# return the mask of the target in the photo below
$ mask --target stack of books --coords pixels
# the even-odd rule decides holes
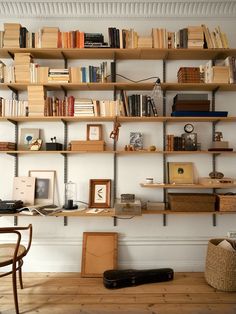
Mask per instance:
[[[201,82],[200,73],[200,68],[198,67],[181,67],[178,71],[177,75],[178,81],[178,83],[199,83]]]
[[[150,37],[140,37],[139,35],[138,40],[138,48],[152,48],[152,39],[151,35]]]
[[[2,142],[4,141],[0,142],[0,151],[15,150],[16,148],[16,143],[12,142]]]
[[[229,76],[230,74],[229,67],[225,66],[213,66],[212,69],[212,83],[229,83]]]
[[[197,49],[202,49],[204,45],[204,37],[203,30],[201,26],[189,26],[188,29],[188,48]]]
[[[15,53],[14,57],[15,75],[15,82],[18,83],[30,83],[31,81],[31,69],[32,57],[30,53]]]
[[[74,116],[78,116],[76,117],[83,116],[94,116],[98,114],[95,111],[95,107],[93,102],[92,99],[88,98],[75,98],[74,105]]]
[[[48,75],[48,82],[51,83],[68,83],[69,81],[69,70],[67,69],[51,69],[50,67]]]
[[[41,48],[57,48],[58,46],[58,36],[59,28],[57,27],[44,27],[41,31]]]
[[[44,116],[45,98],[45,89],[43,85],[37,85],[33,86],[29,86],[27,87],[28,91],[28,115],[31,116]]]
[[[20,35],[20,31],[21,25],[18,23],[4,23],[4,34],[3,47],[6,48],[19,48],[20,46],[20,40],[19,42]]]

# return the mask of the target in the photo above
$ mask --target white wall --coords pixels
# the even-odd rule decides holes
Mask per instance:
[[[25,265],[25,271],[80,271],[82,244],[82,235],[84,231],[110,231],[119,233],[119,268],[134,267],[138,268],[171,267],[176,271],[203,271],[207,240],[214,237],[225,237],[228,230],[235,230],[235,215],[227,215],[217,216],[217,226],[213,228],[211,215],[172,215],[167,217],[167,227],[162,226],[162,215],[146,215],[132,219],[118,220],[118,225],[114,227],[112,218],[68,218],[68,226],[63,226],[63,218],[47,217],[19,217],[19,225],[26,225],[31,222],[34,228],[33,245]],[[107,28],[111,26],[122,28],[133,28],[141,35],[149,35],[152,27],[165,27],[172,31],[191,25],[207,24],[211,29],[218,25],[227,33],[231,48],[236,46],[235,30],[236,20],[223,17],[216,20],[212,18],[159,18],[91,18],[41,18],[31,18],[27,15],[27,19],[19,18],[1,18],[1,26],[5,22],[20,22],[33,32],[44,26],[59,26],[62,31],[77,29],[88,32],[102,32],[107,38]],[[135,193],[137,198],[144,200],[162,200],[162,191],[151,189],[144,189],[138,184],[150,175],[156,180],[162,180],[162,157],[158,155],[136,156],[118,156],[118,178],[117,195],[124,193]],[[90,178],[113,178],[113,155],[87,154],[69,156],[69,179],[77,183],[78,193],[78,199],[88,201],[88,182]],[[27,175],[29,169],[43,169],[56,170],[61,205],[63,202],[63,157],[52,155],[46,157],[38,155],[32,156],[24,155],[19,157],[19,175]],[[140,124],[136,123],[125,124],[121,126],[118,146],[122,147],[129,141],[129,131],[143,131],[145,140],[145,147],[153,143],[162,149],[162,125],[153,123]],[[117,72],[133,79],[139,79],[155,75],[162,76],[161,61],[118,61]],[[5,199],[11,198],[14,169],[13,157],[0,154],[0,198]],[[207,176],[212,169],[211,156],[206,155],[170,156],[167,161],[193,161],[200,176]],[[44,122],[36,123],[30,123],[19,124],[19,127],[37,127],[43,129],[45,141],[49,141],[50,137],[56,135],[59,141],[63,140],[63,123],[48,123]],[[216,98],[216,109],[228,110],[231,115],[236,115],[235,100],[235,93],[228,93],[218,92]],[[235,158],[230,156],[219,156],[217,160],[217,170],[223,171],[226,176],[236,177]],[[211,140],[211,123],[194,123],[195,129],[198,134],[203,149],[207,148]],[[191,65],[204,63],[204,61],[173,61],[167,63],[167,81],[176,82],[176,70],[181,65]],[[235,123],[219,124],[216,129],[223,131],[225,140],[230,140],[230,146],[236,150],[235,133]],[[74,123],[69,125],[69,139],[85,138],[86,123]],[[0,140],[14,140],[14,126],[7,122],[0,122]],[[112,92],[76,92],[82,97],[89,96],[95,98],[113,98]],[[182,134],[184,124],[173,125],[169,124],[166,133]],[[0,217],[0,226],[8,226],[13,225],[13,217]],[[110,141],[108,136],[112,128],[112,123],[104,123],[106,143]],[[168,112],[169,114],[172,99],[175,93],[167,93]],[[43,60],[40,64],[59,65],[59,61]],[[95,65],[100,60],[92,60],[88,63]],[[7,92],[0,91],[0,96],[5,96]]]

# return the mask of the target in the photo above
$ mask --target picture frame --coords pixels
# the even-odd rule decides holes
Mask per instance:
[[[90,179],[89,192],[89,207],[92,208],[109,208],[111,205],[111,180],[109,179]]]
[[[168,165],[168,180],[169,184],[194,184],[194,178],[193,167],[193,163],[191,162],[168,162],[167,167]]]
[[[88,140],[97,141],[101,141],[102,139],[102,124],[87,124],[87,140],[90,141]]]
[[[36,178],[35,185],[35,204],[38,205],[40,204],[45,205],[49,205],[54,204],[54,200],[55,180],[55,171],[53,170],[29,170],[29,177],[34,177]]]
[[[105,270],[110,269],[117,269],[117,260],[118,238],[118,233],[114,232],[84,232],[83,235],[82,261],[81,264],[81,277],[102,277]]]
[[[132,145],[135,151],[136,150],[142,150],[143,148],[143,134],[140,132],[130,132],[130,145]]]
[[[20,130],[20,134],[19,149],[22,150],[29,150],[31,149],[31,145],[34,140],[38,140],[40,137],[40,129],[36,128],[21,128]]]

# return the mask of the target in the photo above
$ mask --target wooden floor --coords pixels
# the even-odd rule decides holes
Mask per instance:
[[[173,314],[236,314],[236,293],[228,293],[217,291],[206,284],[202,273],[176,273],[173,281],[169,282],[141,285],[136,287],[132,287],[114,290],[104,288],[101,278],[80,278],[79,273],[23,273],[23,279],[25,288],[22,290],[18,289],[19,302],[21,313],[70,314],[113,314],[117,313],[130,314],[136,313],[137,314],[160,314],[164,313]],[[0,314],[15,314],[14,310],[11,281],[11,276],[0,278]]]

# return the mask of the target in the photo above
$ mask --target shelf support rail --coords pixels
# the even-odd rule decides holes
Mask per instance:
[[[64,186],[68,181],[68,158],[67,154],[63,154],[64,162]],[[68,123],[64,120],[63,119],[61,120],[64,125],[64,150],[67,150],[68,140]],[[64,226],[67,226],[68,224],[68,220],[66,216],[64,216]],[[67,203],[66,194],[66,190],[64,190],[64,194],[65,204]]]

